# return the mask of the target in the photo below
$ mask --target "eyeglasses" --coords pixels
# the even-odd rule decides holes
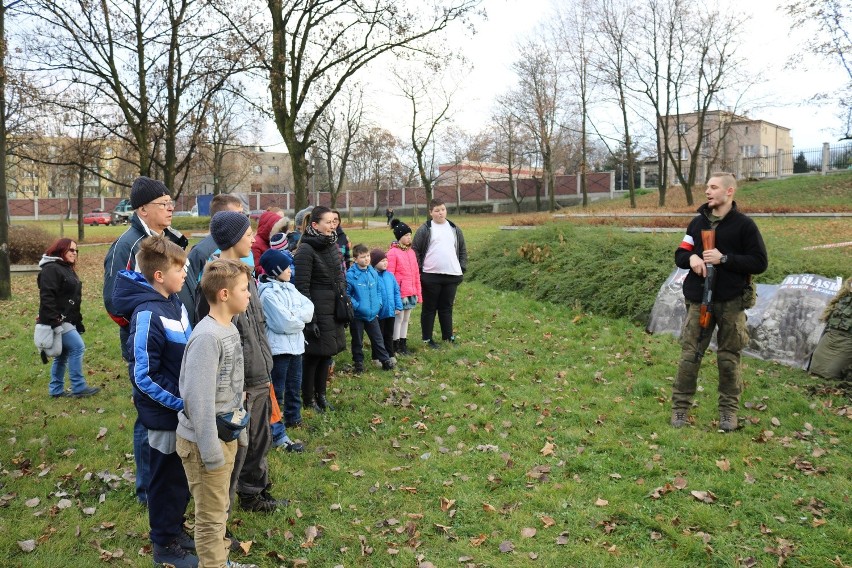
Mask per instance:
[[[175,202],[170,200],[169,201],[161,202],[153,201],[147,204],[148,205],[155,205],[160,206],[164,209],[172,209],[172,211],[175,207]]]
[[[78,253],[78,249],[74,248],[69,248],[67,252],[75,253],[76,254]]]

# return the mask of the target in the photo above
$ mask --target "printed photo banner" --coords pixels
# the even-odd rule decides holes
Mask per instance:
[[[832,278],[811,274],[787,275],[780,285],[757,284],[757,305],[746,311],[750,342],[744,353],[751,356],[800,368],[807,368],[810,357],[822,334],[825,323],[819,320],[827,304],[839,291],[844,280],[840,277]],[[647,328],[650,333],[670,333],[679,338],[686,313],[682,286],[688,270],[678,268],[671,273],[659,290]],[[716,349],[715,332],[710,349]]]

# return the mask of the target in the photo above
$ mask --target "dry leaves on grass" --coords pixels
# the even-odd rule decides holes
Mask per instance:
[[[708,504],[713,504],[716,500],[716,496],[712,492],[708,491],[701,491],[695,490],[691,491],[691,495],[697,500],[701,501]]]

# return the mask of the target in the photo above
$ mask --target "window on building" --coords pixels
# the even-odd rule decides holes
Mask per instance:
[[[684,161],[689,159],[689,150],[686,148],[681,148],[680,156],[680,160],[684,160]]]
[[[688,125],[685,123],[678,123],[677,130],[678,130],[678,134],[683,135],[687,133],[688,129]]]
[[[268,166],[268,173],[274,175],[278,175],[279,173],[279,166]]]
[[[281,193],[281,186],[278,184],[272,184],[268,186],[269,188],[269,192],[274,193]]]
[[[763,154],[761,154],[765,157],[767,157],[770,155],[769,152],[769,148],[766,144],[762,146]]]
[[[251,192],[254,193],[258,193],[262,192],[262,184],[256,183],[252,183],[251,186]]]
[[[262,174],[262,166],[260,165],[256,165],[254,166],[253,167],[253,172],[256,174]]]

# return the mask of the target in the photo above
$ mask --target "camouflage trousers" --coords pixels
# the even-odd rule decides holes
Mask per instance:
[[[718,391],[718,402],[719,410],[737,411],[742,390],[741,371],[740,367],[741,351],[748,343],[749,339],[746,326],[746,317],[741,297],[727,301],[714,303],[711,327],[705,331],[699,344],[701,330],[699,322],[700,304],[687,302],[687,313],[680,340],[682,350],[677,375],[674,382],[672,394],[673,410],[685,410],[689,408],[696,391],[696,384],[702,358],[711,341],[713,328],[718,326],[717,341],[717,362],[719,378]]]

